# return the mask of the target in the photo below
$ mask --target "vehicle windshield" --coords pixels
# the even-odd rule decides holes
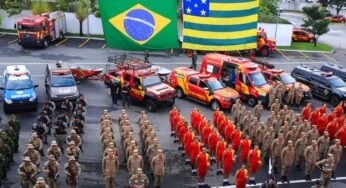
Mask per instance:
[[[337,88],[341,87],[345,87],[346,85],[346,83],[341,79],[337,77],[334,78],[329,80],[331,85]]]
[[[8,80],[6,85],[6,89],[11,90],[21,90],[33,88],[33,84],[31,79],[27,76],[22,76],[18,77],[12,76],[14,77],[10,76]]]
[[[143,84],[142,82],[143,88],[144,88],[155,85],[161,84],[162,82],[159,76],[155,75],[156,76],[152,76],[143,78]]]
[[[18,30],[23,31],[35,32],[39,31],[39,27],[29,26],[22,25],[18,25]]]
[[[282,74],[284,75],[280,75],[281,79],[284,81],[285,85],[296,83],[295,77],[294,79],[291,75],[287,74]]]
[[[75,86],[76,84],[75,79],[72,77],[52,77],[51,82],[51,87],[66,87]]]
[[[219,90],[224,88],[224,86],[217,80],[210,80],[206,81],[209,86],[212,92],[213,91]]]
[[[261,86],[267,84],[267,82],[265,78],[261,72],[257,71],[256,72],[250,73],[249,76],[251,80],[255,87],[256,86]]]

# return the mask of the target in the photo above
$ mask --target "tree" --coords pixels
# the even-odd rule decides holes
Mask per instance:
[[[43,13],[48,13],[50,12],[50,8],[48,2],[43,0],[38,0],[33,2],[32,3],[32,8],[31,6],[32,14],[35,15],[39,15]]]
[[[330,4],[332,0],[319,0],[319,4],[320,3],[322,7],[327,8]]]
[[[0,4],[2,9],[6,10],[6,11],[9,15],[10,16],[21,13],[22,10],[26,10],[31,8],[31,0],[0,0],[1,2]]]
[[[340,11],[346,3],[346,0],[331,0],[331,5],[335,5],[336,9],[336,13],[338,16]]]
[[[80,28],[80,36],[83,36],[83,22],[88,16],[88,11],[90,7],[90,1],[88,0],[79,0],[77,4],[76,10],[75,11],[75,15],[79,22]]]
[[[77,0],[56,0],[56,6],[57,10],[63,11],[66,12],[71,12],[73,11],[75,6],[77,2]]]
[[[311,7],[303,7],[303,12],[307,15],[307,19],[304,19],[304,24],[302,24],[302,25],[306,31],[311,32],[315,37],[316,38],[315,43],[315,48],[317,45],[317,41],[319,37],[320,36],[328,32],[329,30],[328,26],[330,23],[330,21],[324,18],[325,14],[325,8],[322,8],[318,6],[313,6]]]

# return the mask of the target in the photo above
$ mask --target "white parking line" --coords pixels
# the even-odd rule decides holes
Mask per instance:
[[[307,183],[310,183],[305,181],[307,180],[291,180],[290,183],[291,184]],[[237,187],[234,185],[230,185],[232,186],[217,186],[212,188],[233,188]],[[262,183],[258,183],[255,185],[251,185],[247,184],[246,187],[259,187],[263,184]],[[346,177],[337,177],[336,180],[332,179],[331,180],[331,181],[346,180]],[[279,182],[276,184],[281,185],[285,184],[289,185],[290,184]],[[311,183],[312,182],[315,182],[316,180],[320,180],[318,179],[312,179]]]

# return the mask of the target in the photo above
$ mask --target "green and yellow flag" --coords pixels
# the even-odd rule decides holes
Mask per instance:
[[[157,50],[170,49],[179,47],[177,27],[177,16],[176,12],[177,4],[177,0],[99,0],[99,6],[107,47],[112,48],[134,51],[151,50]]]

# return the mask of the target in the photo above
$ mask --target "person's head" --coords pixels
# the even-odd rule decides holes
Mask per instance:
[[[75,156],[70,156],[69,159],[69,163],[75,163],[76,161],[76,160]]]
[[[162,149],[158,149],[158,154],[161,158],[163,155],[163,150]]]
[[[295,131],[297,130],[297,127],[296,126],[292,126],[292,130]]]
[[[31,159],[29,157],[25,157],[24,160],[23,160],[25,165],[31,165]]]
[[[254,147],[255,150],[258,150],[259,148],[260,147],[256,144]]]
[[[203,145],[202,149],[201,149],[203,154],[205,154],[207,151],[206,147],[204,146]]]
[[[317,129],[317,125],[312,125],[312,129]]]
[[[56,160],[54,156],[55,155],[49,155],[48,157],[48,161],[51,163],[55,162]]]
[[[46,187],[43,185],[45,185],[45,181],[43,177],[38,177],[36,181],[36,186],[40,188],[42,187]]]
[[[335,139],[335,143],[337,146],[341,146],[339,145],[341,144],[340,139]]]
[[[258,100],[258,104],[261,105],[262,103],[262,101],[260,100]]]
[[[288,146],[289,148],[293,147],[293,143],[290,139],[288,142]]]
[[[329,138],[329,133],[326,131],[324,131],[324,134],[323,134],[325,138]]]
[[[51,144],[52,149],[53,148],[57,148],[57,146],[58,146],[56,141],[52,141]]]
[[[272,126],[271,126],[268,128],[269,132],[273,132],[273,130],[274,130]]]
[[[301,138],[306,139],[307,135],[305,132],[302,132],[301,134]]]
[[[275,103],[279,103],[279,101],[276,97],[275,102]]]
[[[315,147],[317,146],[317,141],[316,140],[312,140],[312,146]]]
[[[34,146],[32,144],[28,144],[27,147],[29,151],[30,151],[34,150]]]
[[[281,133],[280,134],[279,132],[278,137],[281,141],[283,138],[283,134]]]
[[[73,141],[72,140],[69,144],[70,147],[74,148],[75,146],[75,142]]]
[[[328,157],[327,160],[330,161],[334,160],[334,155],[330,153],[328,153]]]
[[[142,174],[142,169],[141,168],[137,168],[136,173],[137,176],[141,176]]]
[[[134,157],[135,156],[138,156],[138,150],[136,148],[133,152]]]
[[[286,105],[284,105],[284,110],[288,110],[288,106]]]

